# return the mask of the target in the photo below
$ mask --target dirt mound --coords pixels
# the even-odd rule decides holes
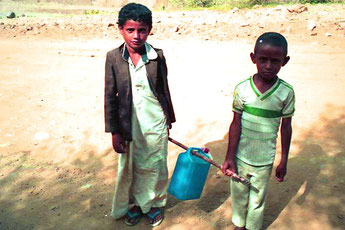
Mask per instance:
[[[54,3],[58,4],[79,5],[77,6],[84,5],[100,6],[107,7],[115,7],[117,8],[122,6],[130,2],[134,2],[143,4],[147,6],[152,9],[163,4],[165,5],[169,4],[167,0],[135,0],[137,1],[129,0],[16,0],[16,2],[20,4],[23,3],[28,4],[45,3],[54,4]]]
[[[327,43],[332,39],[332,43],[341,43],[345,36],[345,20],[344,15],[345,9],[345,5],[333,6],[322,6],[309,6],[308,10],[298,13],[292,10],[293,7],[280,6],[273,8],[260,8],[253,10],[233,10],[226,12],[211,11],[207,10],[203,11],[167,12],[162,11],[153,13],[153,28],[151,37],[155,39],[190,39],[224,41],[228,41],[240,38],[252,40],[261,34],[268,31],[276,31],[282,33],[289,39],[301,40],[313,42]],[[12,19],[4,19],[0,20],[1,37],[20,37],[24,36],[47,37],[58,39],[64,39],[68,37],[79,37],[86,38],[90,37],[107,38],[115,39],[120,38],[116,25],[117,16],[113,14],[87,14],[77,14],[72,17],[37,18],[23,17]],[[153,3],[159,1],[148,1]]]

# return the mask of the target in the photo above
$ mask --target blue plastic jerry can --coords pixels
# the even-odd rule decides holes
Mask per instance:
[[[192,154],[192,151],[195,151],[204,156],[212,160],[211,154],[205,153],[202,149],[191,147],[185,153],[180,153],[172,176],[168,192],[175,197],[180,200],[191,200],[200,198],[203,189],[208,173],[210,167],[210,163]]]

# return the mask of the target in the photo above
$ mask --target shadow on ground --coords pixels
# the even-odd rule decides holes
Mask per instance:
[[[113,152],[109,149],[101,153],[96,151],[94,146],[89,145],[86,140],[82,147],[77,149],[69,148],[67,153],[76,156],[70,163],[55,163],[46,159],[34,159],[30,150],[11,153],[2,156],[0,163],[1,172],[0,183],[1,190],[0,207],[0,229],[91,229],[96,229],[100,226],[95,226],[100,220],[105,218],[109,215],[116,171]],[[58,146],[43,146],[42,149],[49,149],[58,148]],[[57,154],[53,150],[50,154]]]
[[[288,166],[288,174],[285,181],[281,183],[276,182],[274,178],[275,168],[274,168],[270,182],[270,188],[265,213],[263,226],[264,230],[274,223],[284,209],[289,210],[292,202],[311,212],[313,217],[324,215],[328,216],[329,224],[334,227],[344,228],[345,210],[344,204],[345,200],[345,195],[343,192],[345,188],[345,135],[345,107],[327,106],[333,111],[332,116],[321,115],[318,121],[302,134],[298,138],[293,136],[293,143],[297,150],[295,154],[290,156]],[[229,184],[223,177],[215,176],[217,171],[214,167],[210,169],[210,173],[203,196],[198,203],[199,208],[207,212],[211,212],[222,206],[224,202],[229,196]],[[226,134],[222,140],[208,143],[206,145],[210,150],[215,161],[222,163],[224,159],[227,148],[228,137]],[[282,221],[285,226],[289,226],[294,230],[293,218],[288,212],[283,217]],[[278,148],[277,159],[280,160],[280,151]],[[203,205],[211,203],[213,205]]]
[[[102,152],[97,152],[98,147],[90,145],[87,137],[80,148],[71,147],[65,150],[76,157],[69,163],[56,163],[42,159],[38,160],[32,156],[32,150],[28,149],[18,152],[3,154],[0,163],[1,172],[0,176],[0,229],[123,229],[127,229],[122,219],[114,222],[109,216],[116,177],[116,156],[110,148]],[[329,225],[335,228],[344,228],[345,209],[344,205],[345,199],[345,174],[344,170],[345,162],[345,144],[344,140],[345,128],[345,108],[328,106],[333,112],[332,117],[322,116],[312,127],[293,140],[294,154],[290,156],[286,181],[282,183],[277,183],[272,176],[270,183],[270,190],[266,208],[263,227],[276,229],[274,224],[278,221],[285,226],[289,226],[294,230],[294,216],[293,208],[298,206],[314,218],[321,215],[328,216]],[[218,168],[211,167],[201,199],[182,203],[170,195],[166,209],[166,219],[158,229],[173,229],[173,227],[193,227],[197,222],[198,226],[210,226],[215,229],[227,229],[231,224],[230,214],[231,204],[229,197],[229,179],[219,174]],[[210,150],[215,161],[219,163],[223,162],[227,146],[227,134],[222,140],[205,144]],[[146,220],[142,220],[139,224],[131,229],[151,229],[148,225]],[[43,145],[42,150],[51,151],[58,145],[48,147]]]

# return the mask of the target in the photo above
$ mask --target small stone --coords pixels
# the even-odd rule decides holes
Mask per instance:
[[[116,25],[114,23],[110,23],[109,22],[108,27],[112,27]]]
[[[9,12],[6,16],[7,18],[12,19],[16,17],[16,14],[13,12]]]
[[[325,36],[330,37],[332,36],[332,34],[328,32],[325,34]]]
[[[295,5],[287,8],[288,12],[293,13],[301,13],[309,10],[308,9],[306,6],[302,5]]]
[[[241,27],[247,27],[251,25],[248,23],[241,23]]]
[[[181,29],[177,26],[175,26],[173,30],[175,32],[177,32]]]
[[[343,214],[339,214],[336,216],[340,219],[344,219],[344,215]]]
[[[233,13],[234,14],[239,11],[239,8],[235,7],[233,9],[229,11],[229,13]]]
[[[309,31],[313,31],[316,27],[316,26],[313,20],[309,20],[308,23],[308,29]]]

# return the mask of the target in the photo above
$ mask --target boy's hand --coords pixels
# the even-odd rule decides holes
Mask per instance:
[[[281,163],[277,166],[276,171],[276,180],[279,182],[283,182],[285,176],[287,172],[287,169],[286,164],[283,164]]]
[[[113,148],[116,152],[120,154],[128,152],[127,151],[127,144],[119,134],[112,134],[112,142]]]
[[[234,173],[238,174],[237,173],[235,165],[235,162],[232,160],[226,160],[223,164],[221,168],[222,172],[226,175],[231,177],[233,174]]]

